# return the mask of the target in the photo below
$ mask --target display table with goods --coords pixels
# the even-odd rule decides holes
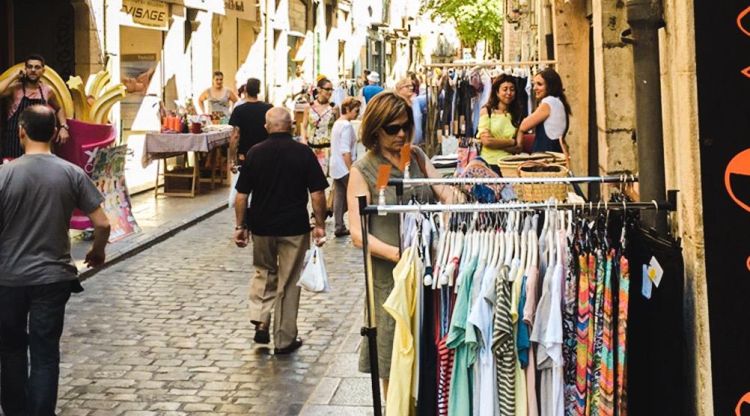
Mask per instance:
[[[143,161],[144,168],[156,159],[157,164],[154,196],[160,195],[194,197],[199,190],[199,186],[201,182],[209,183],[212,190],[216,184],[223,184],[227,177],[226,164],[227,156],[224,152],[227,148],[232,130],[232,126],[224,125],[208,125],[203,127],[199,133],[196,128],[190,133],[179,133],[167,131],[159,133],[146,133]],[[178,163],[170,170],[167,164],[167,159],[178,157]],[[163,189],[159,191],[161,178],[163,183]]]

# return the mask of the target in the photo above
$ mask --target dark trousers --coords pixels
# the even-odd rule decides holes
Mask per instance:
[[[334,208],[335,232],[342,232],[346,230],[343,216],[348,209],[346,196],[349,176],[348,174],[340,179],[334,179],[334,190],[335,194],[334,201]]]
[[[43,285],[20,287],[0,287],[0,403],[6,416],[54,416],[57,398],[60,356],[59,346],[64,322],[65,307],[71,293],[71,282],[67,281]],[[31,367],[29,372],[29,356],[27,349],[30,354]]]

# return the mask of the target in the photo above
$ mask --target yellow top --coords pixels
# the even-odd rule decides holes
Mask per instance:
[[[478,128],[478,135],[487,131],[495,138],[515,138],[516,130],[512,123],[510,113],[504,114],[492,114],[492,118],[485,114],[480,117]],[[504,157],[511,155],[508,151],[499,149],[491,149],[485,146],[483,146],[480,155],[489,165],[495,165]]]
[[[415,347],[415,340],[412,334],[411,319],[415,312],[416,302],[417,275],[422,268],[421,262],[414,252],[415,247],[408,247],[403,252],[400,260],[393,270],[394,287],[383,307],[395,320],[395,325],[389,384],[386,401],[386,415],[399,415],[408,416],[410,412],[413,382],[412,378],[416,352]]]

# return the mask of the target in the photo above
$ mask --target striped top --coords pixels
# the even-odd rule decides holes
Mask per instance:
[[[496,292],[495,315],[493,334],[493,350],[495,355],[497,368],[496,373],[500,416],[515,416],[515,390],[516,356],[511,313],[511,283],[508,279],[509,268],[505,266],[501,269],[496,281]]]

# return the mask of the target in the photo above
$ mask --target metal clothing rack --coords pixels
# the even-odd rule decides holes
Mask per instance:
[[[564,203],[560,204],[554,203],[528,203],[518,202],[481,204],[477,203],[471,204],[423,204],[401,205],[365,205],[364,210],[365,214],[374,214],[381,215],[398,213],[427,212],[459,212],[463,213],[480,212],[495,212],[515,210],[539,210],[552,208],[565,210],[588,209],[625,210],[629,209],[674,211],[676,207],[677,190],[669,190],[667,201],[635,202],[610,202]]]
[[[421,66],[424,68],[449,68],[472,67],[484,67],[507,66],[522,66],[545,65],[556,65],[558,61],[554,60],[524,61],[507,61],[487,60],[489,61],[465,62],[441,63],[439,64],[425,64]]]
[[[634,175],[620,175],[618,176],[604,176],[598,177],[594,176],[582,177],[564,177],[556,178],[552,177],[530,178],[522,178],[518,177],[508,178],[460,178],[456,177],[446,178],[391,178],[388,182],[388,186],[395,186],[397,196],[402,196],[404,186],[417,185],[466,185],[481,184],[490,185],[513,184],[538,184],[561,183],[575,184],[580,183],[634,183],[639,181],[638,177]]]
[[[624,183],[637,181],[637,176],[603,177],[530,178],[460,178],[426,179],[390,179],[389,185],[397,187],[398,205],[368,205],[366,196],[357,196],[360,216],[366,290],[366,318],[367,326],[361,327],[361,336],[367,337],[369,356],[374,416],[382,416],[382,411],[377,354],[377,330],[374,313],[375,309],[372,268],[372,259],[368,242],[369,231],[368,216],[375,215],[401,214],[412,212],[497,212],[517,210],[538,210],[551,208],[568,210],[583,209],[628,210],[626,209],[676,211],[678,190],[668,190],[666,201],[637,202],[557,203],[527,203],[519,202],[484,204],[424,204],[402,205],[403,186],[414,184],[479,184],[530,183],[581,183],[585,182]]]

